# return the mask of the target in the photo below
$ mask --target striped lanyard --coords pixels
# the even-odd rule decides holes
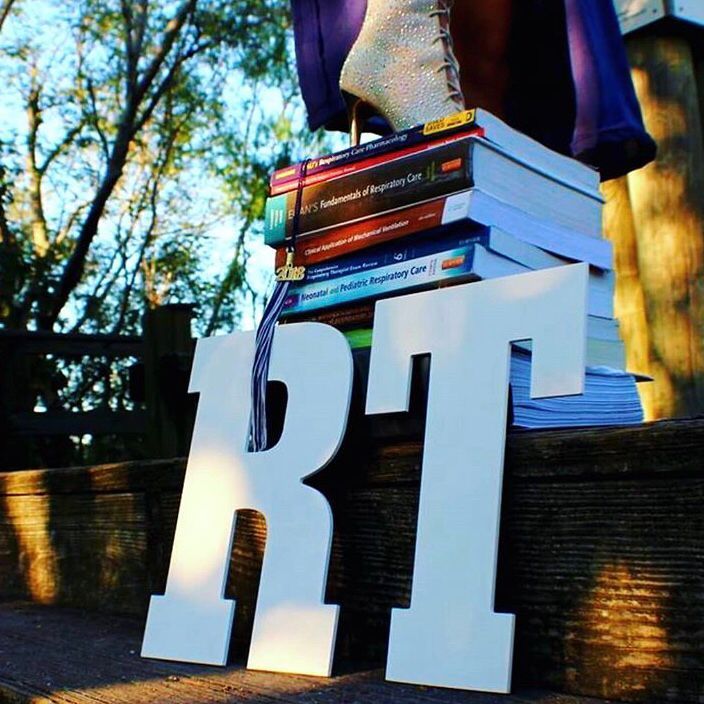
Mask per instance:
[[[250,451],[257,452],[267,449],[268,440],[267,427],[266,394],[271,353],[275,329],[287,297],[290,281],[301,281],[305,276],[305,267],[294,265],[296,239],[299,231],[303,189],[310,159],[308,159],[301,164],[301,171],[297,185],[295,205],[290,236],[286,247],[287,253],[285,265],[277,269],[275,287],[272,295],[266,306],[256,334],[254,361],[252,371],[251,385],[252,407],[249,444]]]

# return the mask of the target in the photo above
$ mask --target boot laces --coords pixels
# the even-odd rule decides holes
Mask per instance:
[[[441,41],[445,48],[445,58],[438,68],[437,72],[445,71],[448,88],[448,95],[447,99],[457,103],[460,108],[464,108],[464,99],[459,79],[460,69],[459,63],[454,54],[452,37],[449,30],[451,8],[455,0],[437,0],[437,7],[429,12],[429,16],[439,18],[439,34],[434,38],[434,43]]]

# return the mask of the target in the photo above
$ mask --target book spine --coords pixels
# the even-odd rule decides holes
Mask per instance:
[[[297,245],[295,261],[296,265],[309,266],[335,258],[353,253],[364,248],[393,241],[466,219],[471,192],[463,192],[450,196],[446,196],[418,205],[414,205],[385,214],[329,230],[320,234],[303,237]],[[276,268],[285,265],[286,253],[285,247],[278,247],[276,253]]]
[[[363,329],[358,329],[346,331],[344,334],[352,350],[359,349],[367,349],[371,347],[373,335],[373,330],[370,328],[361,328]]]
[[[318,322],[330,325],[342,330],[356,328],[369,327],[373,324],[374,314],[374,302],[340,306],[333,308],[328,308],[297,314],[291,314],[281,322]]]
[[[472,187],[472,140],[463,140],[426,153],[386,163],[376,168],[302,189],[299,234],[314,233],[437,198]],[[274,246],[281,245],[290,237],[295,208],[296,191],[267,199],[265,217],[265,243]]]
[[[406,240],[395,245],[392,243],[328,262],[317,264],[308,268],[306,272],[305,284],[309,284],[376,270],[420,258],[462,248],[478,243],[488,247],[490,239],[490,230],[482,226],[475,226],[460,233],[451,233],[436,237],[427,235],[410,241]]]
[[[332,168],[342,166],[372,157],[397,151],[451,134],[469,132],[483,135],[483,131],[475,122],[476,110],[466,110],[443,119],[437,120],[397,133],[321,157],[309,160],[306,171],[309,176],[326,172]],[[273,189],[287,183],[297,184],[302,172],[302,162],[275,171],[270,178],[270,188]]]
[[[480,130],[472,130],[467,132],[452,135],[439,140],[421,143],[404,149],[383,154],[339,166],[333,167],[321,172],[310,174],[306,171],[306,176],[300,183],[300,178],[291,180],[281,184],[270,186],[269,195],[274,196],[296,190],[299,186],[306,187],[320,183],[329,181],[356,173],[402,158],[426,152],[471,136],[476,137],[482,134]]]
[[[396,293],[420,289],[450,280],[472,280],[477,278],[473,270],[474,253],[479,245],[467,245],[467,246],[383,267],[370,271],[364,271],[333,279],[307,283],[294,287],[284,303],[283,315],[303,312],[365,299],[382,297]]]

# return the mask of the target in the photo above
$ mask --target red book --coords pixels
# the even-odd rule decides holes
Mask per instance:
[[[403,149],[343,165],[329,168],[324,171],[308,174],[302,182],[302,187],[308,186],[356,173],[400,158],[424,152],[472,136],[483,136],[483,130],[479,128],[474,128],[440,139],[414,145]],[[296,178],[279,184],[271,184],[270,189],[270,196],[275,196],[298,189],[300,179]]]
[[[365,248],[438,227],[452,220],[447,214],[447,205],[448,197],[444,196],[424,203],[403,208],[386,214],[360,221],[354,222],[314,235],[302,237],[296,243],[295,265],[300,266],[307,266],[332,259]],[[286,253],[285,246],[276,250],[276,268],[285,265]]]
[[[477,110],[470,109],[399,132],[334,153],[307,160],[307,176],[312,176],[325,173],[323,180],[327,179],[330,170],[374,157],[396,153],[410,147],[439,139],[440,137],[461,132],[465,134],[476,132],[483,135],[483,128],[477,124]],[[277,170],[273,173],[270,180],[271,194],[286,192],[296,188],[301,175],[303,162]],[[482,111],[478,111],[491,122],[492,118]]]

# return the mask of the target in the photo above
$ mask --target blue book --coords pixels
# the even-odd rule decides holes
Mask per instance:
[[[419,236],[389,242],[376,247],[362,250],[346,256],[307,267],[304,285],[307,284],[355,274],[397,264],[413,259],[460,248],[476,243],[488,246],[491,229],[480,225],[471,226],[446,232],[438,230]]]
[[[449,229],[440,229],[409,238],[390,242],[336,259],[308,266],[304,282],[291,285],[289,295],[284,304],[283,315],[303,313],[329,307],[416,290],[449,281],[458,282],[510,276],[566,263],[496,228],[473,224]],[[613,316],[613,293],[611,281],[599,270],[590,270],[589,314],[607,319]]]
[[[414,291],[451,280],[455,282],[494,278],[529,272],[528,268],[489,251],[481,242],[490,236],[490,231],[486,228],[483,233],[474,232],[472,236],[456,236],[431,239],[377,253],[350,257],[351,261],[341,262],[336,269],[329,265],[320,265],[326,270],[314,272],[315,278],[293,286],[284,304],[282,315],[296,314],[367,299]]]
[[[519,427],[535,429],[544,428],[614,425],[633,425],[642,423],[644,419],[635,377],[627,372],[601,367],[587,368],[585,376],[585,387],[582,395],[547,398],[530,398],[531,354],[515,346],[512,350],[510,376],[513,399],[514,424]]]

